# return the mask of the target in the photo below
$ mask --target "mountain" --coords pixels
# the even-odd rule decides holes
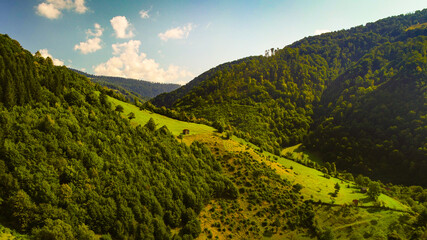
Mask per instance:
[[[151,112],[125,101],[122,95],[99,85],[65,67],[55,67],[50,58],[43,58],[38,52],[34,56],[6,35],[0,35],[0,167],[0,239],[217,239],[262,239],[266,238],[313,239],[374,239],[423,239],[426,235],[427,211],[425,207],[427,190],[417,186],[410,187],[386,185],[358,176],[354,182],[351,174],[337,172],[334,164],[328,166],[328,175],[315,169],[325,168],[294,147],[285,154],[296,161],[271,154],[229,134],[221,134],[209,126],[175,120]],[[418,41],[399,47],[393,45],[393,49],[419,49]],[[358,187],[370,185],[368,194],[359,193]],[[416,67],[416,72],[410,70],[407,76],[422,76]],[[183,129],[190,129],[192,134],[180,135]],[[364,206],[358,208],[355,200]],[[327,109],[320,113],[330,114]]]
[[[0,35],[0,143],[0,220],[2,225],[9,226],[17,231],[30,234],[36,239],[97,239],[94,234],[103,235],[101,239],[168,239],[172,237],[171,228],[183,229],[179,235],[189,238],[200,234],[200,223],[196,216],[211,199],[235,199],[238,193],[233,183],[221,173],[221,165],[206,147],[196,142],[188,146],[179,143],[166,127],[157,127],[153,120],[144,125],[132,126],[129,120],[112,109],[104,88],[92,83],[89,79],[66,68],[54,66],[50,58],[45,59],[38,54],[34,56],[6,35]]]
[[[17,42],[3,33],[0,37],[0,157],[0,238],[18,239],[194,239],[200,235],[207,238],[216,236],[260,239],[264,236],[291,234],[294,230],[300,234],[314,237],[324,232],[314,221],[312,201],[304,201],[300,191],[302,187],[283,178],[265,163],[268,159],[255,151],[241,153],[241,143],[226,140],[215,133],[211,127],[178,121],[150,112],[140,111],[139,107],[123,101],[124,97],[118,93],[94,83],[86,77],[64,67],[54,66],[50,58],[43,58],[38,52],[34,56]],[[192,135],[200,138],[193,141],[183,137],[178,141],[176,131],[181,132],[188,125],[192,130]],[[209,130],[211,135],[193,135],[200,129]],[[158,125],[158,122],[168,124],[175,135],[165,126]],[[199,142],[210,139],[209,145]],[[129,108],[134,110],[123,115]]]
[[[353,169],[354,172],[383,179],[384,181],[408,184],[427,184],[427,145],[427,84],[427,36],[420,36],[403,42],[397,42],[384,44],[375,48],[367,54],[356,64],[341,75],[326,89],[321,100],[313,130],[305,142],[306,146],[323,154],[326,159],[332,159],[340,169]]]
[[[117,90],[132,100],[136,96],[143,99],[147,100],[152,98],[158,95],[163,93],[170,92],[182,86],[181,85],[169,83],[155,83],[146,81],[127,78],[116,77],[106,76],[101,76],[89,74],[75,69],[70,69],[76,72],[87,77],[92,81],[108,88]]]
[[[184,86],[172,92],[159,95],[150,101],[158,107],[165,106],[177,111],[184,111],[209,120],[219,129],[232,129],[236,135],[247,139],[266,150],[279,154],[282,148],[305,141],[308,148],[321,154],[325,161],[336,162],[339,167],[376,178],[399,183],[415,183],[427,186],[427,182],[424,176],[427,156],[424,145],[426,141],[424,129],[426,104],[425,93],[425,38],[427,31],[423,26],[427,21],[427,9],[415,13],[391,17],[349,29],[305,38],[281,49],[268,56],[255,56],[224,64],[210,70]],[[351,125],[351,132],[361,133],[351,136],[351,141],[342,146],[337,147],[343,136],[337,139],[333,134],[335,130],[348,132]],[[359,106],[346,109],[347,120],[335,120],[345,112],[339,112],[344,97],[351,98],[352,105]],[[398,135],[383,132],[391,127],[401,134],[406,135],[404,140],[393,140],[391,145],[386,140],[388,136]],[[411,167],[414,171],[387,171],[395,166]],[[389,112],[385,112],[378,108],[374,111],[369,111],[383,103],[387,103]],[[370,120],[363,126],[353,123],[362,117]],[[385,121],[377,121],[380,114],[380,119],[399,119],[392,123]],[[330,124],[327,132],[322,129],[326,123]],[[366,87],[369,97],[362,96]],[[411,110],[416,111],[409,117],[405,117]],[[393,106],[399,106],[398,112],[393,110]],[[373,160],[382,155],[384,160]],[[374,129],[375,133],[363,134]],[[359,94],[348,94],[359,90]],[[410,141],[414,133],[417,138]],[[324,139],[330,139],[335,143],[330,143]],[[332,116],[335,121],[327,122]],[[368,157],[374,150],[378,152]],[[389,159],[394,154],[399,157]],[[397,90],[403,86],[402,93]],[[372,143],[379,144],[374,148]]]

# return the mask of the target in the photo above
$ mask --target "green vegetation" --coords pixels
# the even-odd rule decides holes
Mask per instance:
[[[87,77],[93,82],[97,83],[108,88],[117,90],[122,94],[128,97],[129,100],[133,100],[135,96],[142,99],[149,99],[154,97],[162,93],[169,92],[175,90],[181,86],[177,84],[172,84],[156,83],[140,80],[126,78],[106,76],[100,76],[89,74],[74,69],[70,69],[76,72]]]
[[[212,127],[201,124],[186,122],[170,118],[144,109],[140,110],[140,108],[132,104],[127,103],[123,103],[123,102],[114,98],[108,97],[108,99],[111,103],[114,108],[117,108],[117,106],[122,106],[123,110],[123,116],[127,116],[128,114],[133,113],[136,119],[129,121],[133,125],[143,125],[149,121],[152,118],[159,128],[160,127],[166,125],[168,129],[173,135],[177,136],[181,133],[186,129],[190,130],[190,135],[195,134],[202,134],[211,133],[216,130]]]
[[[87,78],[79,75],[63,67],[55,67],[50,59],[32,55],[20,47],[18,43],[4,35],[0,35],[1,64],[1,86],[6,86],[1,97],[3,104],[0,108],[0,215],[5,225],[22,232],[31,234],[37,239],[95,239],[95,233],[99,235],[106,234],[115,239],[168,239],[172,237],[171,228],[182,228],[181,237],[195,236],[199,233],[197,215],[211,199],[235,199],[239,195],[232,182],[221,174],[221,166],[209,149],[197,142],[187,146],[179,143],[166,127],[132,126],[132,121],[122,117],[120,112],[125,112],[126,102],[119,108],[113,106],[102,88],[89,82]],[[13,82],[8,77],[11,72],[18,76],[26,76],[30,78],[14,78]]]
[[[427,9],[413,14],[394,17],[347,30],[306,38],[265,57],[252,57],[221,65],[203,74],[187,85],[170,94],[164,94],[153,100],[157,107],[134,98],[132,104],[121,93],[93,83],[89,79],[63,67],[54,67],[50,58],[44,59],[38,52],[34,56],[6,35],[0,35],[0,238],[29,239],[257,239],[265,238],[328,239],[422,239],[427,237],[427,190],[419,186],[403,186],[375,181],[370,178],[425,185],[426,131],[427,30],[418,24],[426,22]]]
[[[321,152],[326,159],[336,162],[338,167],[342,169],[350,169],[354,172],[396,183],[417,184],[427,184],[427,166],[423,163],[427,156],[427,149],[424,145],[427,141],[426,120],[427,109],[425,104],[427,99],[426,83],[427,75],[427,57],[426,53],[427,37],[422,36],[404,42],[390,43],[379,46],[363,57],[358,64],[351,68],[333,83],[325,92],[319,108],[319,126],[306,138],[305,145],[309,148]]]
[[[388,182],[427,185],[426,164],[427,152],[425,144],[427,140],[426,123],[426,88],[427,70],[426,41],[427,29],[413,26],[427,22],[427,9],[410,14],[397,16],[345,30],[305,38],[285,48],[276,50],[272,56],[262,56],[250,57],[221,65],[204,73],[185,86],[170,93],[162,94],[153,99],[152,103],[158,107],[167,106],[178,112],[183,111],[198,118],[205,118],[217,126],[231,129],[236,136],[246,139],[265,150],[278,155],[282,148],[303,142],[306,147],[318,153],[322,158],[331,163],[335,162],[337,168]]]

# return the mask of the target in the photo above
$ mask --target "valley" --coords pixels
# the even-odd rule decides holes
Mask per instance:
[[[112,44],[113,58],[93,67],[94,71],[136,77],[130,78],[93,75],[64,67],[64,62],[49,55],[46,48],[31,52],[7,34],[0,34],[0,239],[42,240],[46,239],[113,240],[159,239],[166,240],[219,239],[315,239],[322,240],[345,239],[427,239],[427,27],[427,9],[382,19],[344,30],[332,31],[303,38],[280,49],[271,48],[263,55],[251,56],[220,64],[197,76],[184,68],[171,64],[165,69],[139,49],[142,41],[134,39],[133,27],[124,16],[117,16],[109,20],[116,37],[130,40]],[[100,39],[104,30],[97,22],[94,30],[85,30],[87,42],[80,42],[74,49],[89,61],[92,57],[83,56],[101,49],[101,45],[86,50],[88,42],[105,44]],[[191,30],[204,28],[189,23],[183,27],[178,27],[156,35],[165,46],[168,40],[182,40],[177,46],[184,46]],[[57,0],[39,4],[36,16],[44,15],[47,7],[63,17]],[[172,79],[177,80],[190,77],[195,77],[185,85],[162,83]],[[68,1],[67,14],[74,11],[76,1]],[[149,53],[163,58],[163,51],[150,48]],[[140,11],[140,21],[147,20],[149,11]],[[131,27],[126,31],[116,32],[119,26]],[[137,82],[145,76],[151,81]]]
[[[182,133],[182,129],[189,129],[191,134],[182,136],[182,142],[190,146],[195,140],[209,147],[217,157],[234,156],[242,154],[253,159],[251,164],[265,169],[272,172],[292,185],[299,184],[303,186],[301,190],[301,199],[311,201],[313,205],[314,219],[320,229],[330,229],[336,239],[348,239],[354,236],[364,235],[369,239],[377,237],[389,231],[390,226],[398,222],[401,217],[413,214],[408,206],[389,196],[382,194],[378,197],[378,202],[374,201],[365,193],[360,193],[360,188],[352,181],[344,180],[332,177],[326,178],[322,172],[286,158],[266,152],[260,152],[258,147],[235,136],[227,140],[225,135],[206,125],[184,122],[166,117],[146,110],[141,110],[134,105],[110,98],[114,109],[118,104],[124,107],[122,117],[126,118],[131,112],[135,113],[134,125],[145,124],[151,117],[155,121],[158,127],[165,126],[177,137]],[[266,211],[274,203],[266,201],[256,207],[251,208],[252,197],[241,195],[238,200],[212,200],[200,214],[202,232],[199,238],[227,239],[231,236],[238,239],[252,239],[270,236],[266,239],[281,239],[285,236],[296,239],[311,239],[312,237],[309,232],[293,231],[282,226],[284,222],[276,223],[270,221],[279,214],[269,215],[270,220],[265,218],[260,212]],[[227,162],[222,161],[222,166],[226,173],[239,189],[244,189],[246,185],[268,177],[261,174],[253,178],[246,179],[244,183],[239,182],[240,169],[248,168],[247,166],[243,166],[232,157]],[[282,150],[283,155],[290,154],[295,158],[311,161],[309,153],[299,150],[301,144]],[[247,229],[246,220],[259,218],[253,226],[252,231]],[[331,197],[331,193],[335,192],[334,186],[338,183],[341,187],[337,197]],[[358,207],[354,206],[354,200],[358,200]],[[212,212],[219,212],[219,214],[212,214]],[[267,230],[271,229],[271,236]],[[235,206],[240,206],[237,210]],[[275,191],[279,190],[276,186]]]

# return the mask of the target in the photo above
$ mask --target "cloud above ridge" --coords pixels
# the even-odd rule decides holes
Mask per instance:
[[[64,62],[63,61],[56,58],[55,58],[50,54],[49,53],[47,49],[40,49],[39,51],[42,57],[46,58],[49,57],[51,58],[54,65],[59,66],[63,66],[64,64]]]
[[[316,29],[314,33],[314,35],[319,35],[324,33],[331,32],[331,30],[327,29]]]
[[[139,79],[153,82],[168,83],[174,82],[175,83],[185,83],[190,78],[194,77],[194,74],[187,70],[175,65],[171,65],[166,69],[161,68],[159,64],[153,59],[147,58],[147,55],[139,50],[141,43],[139,40],[130,40],[129,42],[112,44],[113,52],[113,57],[106,62],[93,67],[95,74],[121,77]]]

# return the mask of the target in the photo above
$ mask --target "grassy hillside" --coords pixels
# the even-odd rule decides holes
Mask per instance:
[[[427,36],[427,29],[413,26],[427,22],[427,9],[415,13],[391,17],[349,29],[305,38],[281,49],[276,50],[271,56],[259,56],[246,58],[219,66],[201,75],[187,85],[173,92],[153,98],[152,103],[158,106],[170,106],[175,110],[193,114],[198,118],[205,118],[222,128],[231,128],[235,135],[244,138],[270,152],[279,154],[283,148],[303,142],[310,148],[320,153],[324,160],[337,163],[338,168],[350,171],[356,174],[361,173],[382,181],[409,184],[427,185],[426,173],[425,128],[426,100],[425,96],[426,66],[425,36]]]
[[[203,142],[216,155],[222,159],[221,164],[225,174],[229,177],[239,190],[240,194],[237,200],[211,200],[200,214],[202,230],[200,238],[238,239],[249,238],[281,239],[285,238],[310,239],[329,230],[338,239],[360,238],[372,239],[385,238],[393,232],[390,228],[398,223],[407,227],[414,219],[414,214],[408,205],[402,203],[396,199],[384,194],[379,195],[377,202],[370,198],[366,193],[361,193],[360,188],[352,181],[344,180],[333,177],[326,178],[324,173],[286,158],[274,155],[267,152],[260,152],[259,148],[252,144],[234,136],[230,139],[226,139],[225,135],[205,126],[205,130],[189,135],[184,136],[183,142],[189,145],[195,141]],[[269,209],[281,206],[274,201],[282,201],[278,196],[270,195],[285,187],[280,184],[280,179],[286,180],[285,191],[289,191],[289,186],[302,185],[300,192],[302,199],[311,202],[313,216],[313,230],[307,231],[301,231],[290,222],[286,213],[282,210],[273,212]],[[158,126],[165,125],[169,128],[179,126],[175,134],[176,138],[180,133],[180,128],[190,126],[185,123],[146,111],[141,111],[134,106],[127,103],[111,100],[115,104],[122,105],[125,110],[122,115],[125,119],[129,113],[135,111],[136,118],[131,120],[134,124],[143,123],[150,118],[156,119]],[[319,162],[314,155],[300,150],[300,144],[283,150],[283,154],[293,158]],[[336,182],[342,187],[336,197],[330,196],[334,191]],[[408,236],[414,233],[409,233],[403,230],[397,235]],[[354,207],[353,200],[360,200],[358,207]],[[256,193],[251,191],[255,185]],[[402,222],[403,217],[409,218]],[[266,194],[267,198],[262,197]]]
[[[151,112],[147,110],[141,110],[135,105],[123,102],[114,98],[109,97],[109,101],[110,100],[114,109],[119,105],[123,107],[123,112],[124,116],[128,117],[131,112],[135,114],[135,118],[130,121],[132,125],[144,125],[152,118],[159,128],[160,127],[165,125],[173,135],[177,136],[182,133],[184,129],[190,130],[190,134],[200,134],[211,133],[215,131],[215,129],[209,126],[188,122],[181,121],[177,120],[158,114]]]

